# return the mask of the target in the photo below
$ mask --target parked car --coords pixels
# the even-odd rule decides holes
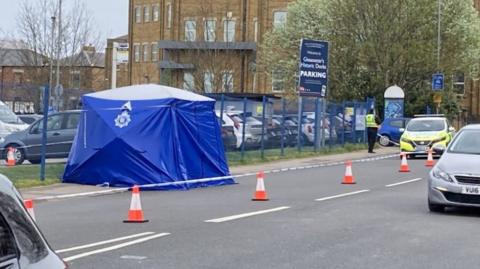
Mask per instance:
[[[37,120],[42,118],[43,117],[42,115],[34,114],[22,114],[17,116],[25,123],[29,125],[33,123]]]
[[[403,134],[402,129],[403,131],[407,124],[412,118],[389,118],[391,119],[386,119],[382,122],[379,131],[378,129],[378,134],[381,136],[378,141],[380,145],[385,146],[389,146],[393,144],[391,142],[399,143],[401,135]]]
[[[26,129],[29,126],[23,122],[6,104],[0,101],[0,143],[2,143],[5,137],[14,132],[19,131]]]
[[[268,141],[271,148],[277,148],[281,146],[282,128],[282,121],[277,118],[273,118],[271,127],[269,130],[269,137]],[[298,127],[290,122],[285,121],[285,124],[283,130],[284,143],[284,147],[288,147],[295,146],[297,142],[298,136]]]
[[[25,208],[21,196],[10,181],[5,176],[0,174],[0,268],[11,269],[64,269],[68,267],[57,255],[48,244],[37,226]]]
[[[237,138],[235,134],[234,128],[235,128],[233,124],[229,125],[226,120],[227,119],[221,120],[219,116],[217,118],[221,127],[221,130],[222,138],[225,150],[233,150],[237,148]]]
[[[47,135],[46,158],[64,158],[68,157],[77,129],[80,116],[80,111],[65,111],[49,114],[47,121]],[[13,147],[15,159],[17,164],[22,164],[25,159],[35,164],[41,162],[41,151],[43,122],[41,118],[22,131],[16,132],[9,135],[5,138],[4,142],[0,144],[0,149],[2,149],[2,158],[6,159],[7,152],[8,148]]]
[[[443,211],[448,206],[458,207],[459,206],[480,207],[480,124],[468,125],[461,129],[446,149],[445,143],[438,143],[433,146],[433,150],[438,154],[442,156],[429,174],[428,187],[428,206],[430,211],[439,212]]]

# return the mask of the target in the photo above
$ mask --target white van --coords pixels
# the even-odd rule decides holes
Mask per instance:
[[[2,143],[5,137],[13,132],[20,131],[25,129],[29,126],[26,124],[15,114],[12,111],[6,104],[0,101],[0,143]]]

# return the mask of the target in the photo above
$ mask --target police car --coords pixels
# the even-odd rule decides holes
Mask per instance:
[[[452,139],[456,129],[450,125],[449,122],[444,115],[416,115],[407,125],[403,132],[400,141],[400,150],[409,154],[410,157],[414,157],[417,155],[425,155],[428,149],[438,145],[446,148]]]

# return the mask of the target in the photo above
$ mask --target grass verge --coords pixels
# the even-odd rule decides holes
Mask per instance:
[[[300,153],[297,148],[285,148],[283,157],[279,149],[270,149],[264,151],[264,157],[262,158],[260,150],[252,151],[246,151],[242,161],[241,152],[228,152],[227,154],[228,162],[230,166],[257,164],[281,160],[296,159],[328,155],[347,153],[367,149],[367,145],[363,144],[346,144],[343,146],[336,146],[329,148],[329,147],[319,150],[315,152],[313,147],[303,147]]]
[[[233,166],[265,163],[274,161],[303,158],[352,152],[361,150],[365,150],[367,146],[363,144],[346,144],[342,147],[338,146],[330,148],[326,148],[315,152],[312,147],[304,147],[301,152],[298,152],[297,148],[285,148],[284,152],[284,156],[281,156],[279,149],[273,149],[265,150],[263,159],[260,150],[250,151],[246,151],[243,160],[241,158],[241,152],[227,152],[227,156],[229,165]],[[60,178],[62,175],[64,170],[65,164],[54,164],[48,163],[46,166],[45,181],[40,181],[40,165],[21,165],[13,167],[0,167],[0,173],[8,177],[14,184],[18,188],[24,188],[49,185],[61,182]]]
[[[47,164],[45,171],[45,181],[40,181],[40,165],[20,165],[12,167],[0,167],[0,173],[8,177],[14,184],[18,188],[24,188],[38,186],[42,186],[54,184],[60,182],[60,178],[64,170],[65,164]]]

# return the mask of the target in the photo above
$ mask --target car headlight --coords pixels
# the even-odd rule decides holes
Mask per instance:
[[[432,171],[432,175],[437,178],[441,179],[448,182],[453,182],[452,178],[445,172],[438,168],[434,168]]]
[[[438,139],[433,140],[432,143],[433,145],[433,143],[437,143],[443,141],[447,139],[447,136],[444,136]]]

